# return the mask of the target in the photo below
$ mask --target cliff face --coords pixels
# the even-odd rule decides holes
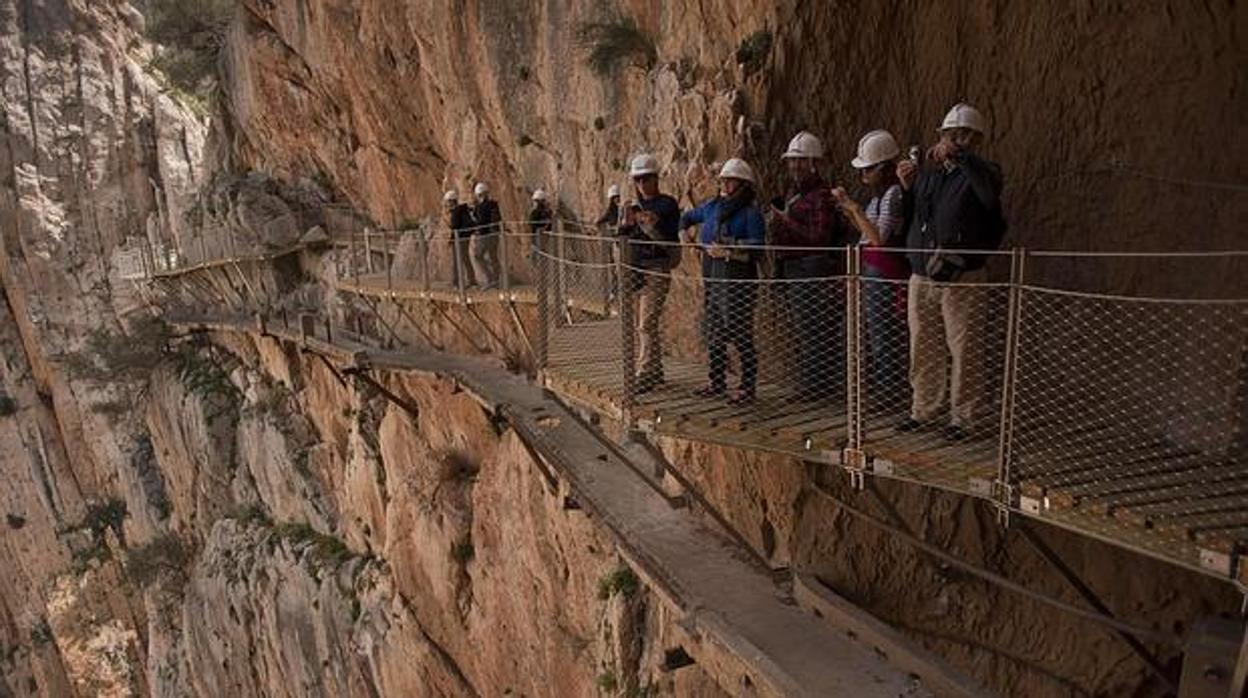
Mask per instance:
[[[1243,193],[1199,185],[1242,181],[1247,170],[1225,139],[1237,132],[1246,97],[1239,71],[1242,20],[1231,5],[1185,2],[1105,7],[1026,5],[993,1],[957,7],[919,3],[574,3],[245,2],[247,17],[235,26],[227,68],[233,152],[240,162],[291,177],[322,173],[383,224],[434,213],[442,189],[458,186],[464,195],[476,177],[493,183],[508,213],[518,219],[533,188],[544,186],[573,214],[596,219],[607,184],[624,184],[627,157],[646,148],[660,156],[669,192],[707,195],[710,164],[742,154],[766,174],[766,190],[780,187],[778,157],[791,135],[806,127],[826,139],[832,177],[857,184],[848,164],[860,135],[873,128],[890,128],[903,143],[930,144],[943,113],[957,100],[971,101],[988,115],[991,131],[984,150],[1007,171],[1007,206],[1015,243],[1035,249],[1212,249],[1234,247],[1246,205]],[[649,72],[626,61],[605,78],[586,67],[579,26],[629,16],[656,42],[657,62]]]
[[[989,2],[958,10],[921,3],[496,3],[244,0],[229,33],[223,64],[224,117],[208,125],[150,77],[141,15],[121,0],[0,0],[0,89],[3,93],[0,205],[0,398],[0,510],[0,695],[591,695],[614,686],[712,698],[723,693],[699,667],[659,672],[672,623],[648,592],[610,593],[620,561],[602,530],[542,487],[529,452],[453,385],[431,378],[390,378],[387,387],[416,409],[402,409],[314,358],[289,354],[274,342],[221,335],[204,342],[175,339],[142,320],[145,299],[108,261],[128,238],[176,239],[191,235],[185,217],[210,170],[260,170],[300,191],[334,192],[387,225],[434,212],[443,190],[489,180],[513,219],[537,185],[554,192],[568,214],[596,218],[606,185],[623,182],[627,156],[645,147],[660,155],[669,191],[707,195],[714,162],[739,153],[753,160],[776,187],[776,154],[799,127],[824,135],[840,175],[860,132],[885,125],[907,142],[926,141],[949,103],[964,97],[986,109],[994,127],[987,148],[1015,179],[1007,189],[1015,239],[1028,246],[1149,249],[1232,246],[1245,210],[1242,194],[1127,174],[1128,167],[1178,180],[1243,181],[1246,166],[1226,144],[1244,110],[1236,7],[1229,4],[1175,3],[1099,8]],[[940,575],[920,557],[886,544],[804,490],[801,464],[670,441],[663,447],[765,559],[813,570],[880,615],[912,620],[909,631],[1000,691],[1040,695],[1148,691],[1145,672],[1109,634],[1089,642],[1079,626],[968,581]],[[1158,567],[1125,579],[1114,572],[1129,563],[1093,544],[1061,539],[1055,543],[1114,605],[1169,625],[1236,606],[1228,591]],[[1040,578],[1041,566],[993,528],[989,515],[940,497],[899,493],[903,513],[966,556]],[[577,27],[626,15],[655,40],[657,60],[650,70],[628,63],[605,78],[586,68]],[[285,190],[245,200],[278,218],[296,209]],[[316,221],[298,220],[257,242],[286,241]],[[471,348],[431,319],[430,332]],[[1057,627],[1053,638],[1017,629]]]

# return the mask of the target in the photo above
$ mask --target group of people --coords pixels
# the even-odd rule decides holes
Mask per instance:
[[[622,204],[618,185],[608,190],[608,207],[598,222],[626,240],[627,284],[636,303],[639,343],[633,387],[641,394],[664,383],[662,318],[674,268],[680,263],[682,245],[699,250],[704,287],[703,334],[708,354],[708,380],[695,394],[745,406],[756,399],[758,361],[753,322],[764,245],[772,254],[777,287],[789,312],[795,349],[791,400],[805,403],[843,396],[845,306],[836,287],[845,270],[845,246],[860,244],[870,388],[874,394],[904,396],[908,376],[911,409],[897,430],[938,429],[951,441],[966,439],[980,411],[982,394],[973,353],[981,341],[975,320],[982,298],[973,285],[984,278],[984,253],[1000,247],[1006,226],[1001,206],[1002,174],[999,166],[977,153],[986,133],[985,119],[974,107],[961,103],[949,110],[939,128],[937,141],[925,151],[913,147],[905,158],[893,134],[879,129],[863,135],[851,163],[871,196],[864,206],[820,175],[826,154],[821,139],[805,131],[794,136],[781,156],[787,176],[783,195],[762,203],[758,178],[748,162],[735,157],[721,165],[718,194],[683,213],[677,199],[661,190],[659,161],[651,154],[636,155],[629,164],[634,196]],[[473,239],[471,257],[488,288],[497,282],[498,207],[483,184],[476,185],[474,206],[459,205],[453,191],[445,195],[459,261],[467,257],[468,239]],[[554,220],[545,191],[537,189],[528,223],[538,251]],[[740,380],[733,390],[726,384],[730,344],[740,357]],[[948,421],[941,420],[947,402]]]
[[[459,287],[462,281],[464,287],[479,286],[485,290],[497,288],[500,276],[499,239],[503,233],[502,220],[499,205],[490,195],[488,184],[479,181],[474,187],[472,204],[460,203],[458,193],[454,190],[447,190],[442,199],[453,244],[452,285]]]

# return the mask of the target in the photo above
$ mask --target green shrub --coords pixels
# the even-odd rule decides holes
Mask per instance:
[[[336,569],[355,555],[340,539],[319,532],[306,523],[301,522],[291,523],[278,523],[274,528],[274,535],[279,539],[288,541],[295,547],[307,547],[306,558],[318,568]]]
[[[596,131],[603,131],[606,127],[606,122],[604,117],[598,115],[593,122],[593,126]]]
[[[588,51],[586,63],[599,76],[607,76],[613,73],[622,61],[631,61],[649,69],[657,62],[657,49],[653,38],[639,28],[631,17],[603,22],[592,22],[583,24],[579,27],[578,34],[579,43],[582,49]]]
[[[18,409],[16,401],[11,397],[6,394],[0,393],[0,417],[10,416],[16,413]]]
[[[601,578],[598,585],[598,598],[605,601],[617,593],[627,598],[632,596],[640,587],[639,579],[631,569],[626,566],[622,566]]]
[[[475,548],[470,539],[466,538],[452,545],[451,552],[451,556],[454,561],[461,565],[465,565],[475,557]]]
[[[168,325],[158,318],[145,318],[134,323],[127,333],[113,333],[104,328],[97,328],[88,335],[85,345],[80,352],[65,355],[63,359],[71,374],[78,378],[95,382],[122,382],[146,380],[152,369],[168,354],[172,332]]]
[[[203,96],[214,76],[224,42],[225,33],[237,5],[236,0],[149,0],[146,16],[146,32],[149,38],[163,46],[151,65],[164,74],[173,86],[189,94]]]
[[[613,671],[605,671],[598,675],[596,683],[600,691],[607,693],[613,693],[617,691],[619,687],[618,679]]]
[[[769,55],[773,44],[773,38],[772,33],[764,29],[755,32],[741,42],[736,53],[736,61],[742,65],[747,76],[755,72],[761,68]]]
[[[179,538],[175,534],[167,533],[156,537],[146,544],[127,552],[125,569],[131,580],[142,587],[147,587],[159,580],[162,575],[169,574],[180,580],[184,580],[186,575],[186,567],[190,559],[190,553]]]
[[[106,500],[89,504],[80,528],[90,530],[97,540],[101,537],[106,530],[112,529],[119,538],[123,535],[123,523],[127,513],[127,508],[125,502],[116,498],[111,498]]]
[[[45,645],[53,641],[54,637],[51,629],[46,619],[41,619],[30,631],[30,638],[33,645],[40,646]]]

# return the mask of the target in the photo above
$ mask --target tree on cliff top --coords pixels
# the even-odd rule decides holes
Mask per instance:
[[[146,11],[146,35],[161,46],[152,65],[165,75],[174,87],[188,94],[202,97],[210,88],[224,41],[225,32],[237,7],[237,0],[148,0]]]

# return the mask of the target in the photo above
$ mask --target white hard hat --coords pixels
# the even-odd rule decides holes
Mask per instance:
[[[532,197],[532,201],[547,201],[547,195],[543,188],[538,188],[533,192]]]
[[[474,195],[479,196],[485,195],[489,192],[489,188],[484,182],[480,182],[475,185],[474,190]]]
[[[731,158],[724,163],[718,175],[720,179],[733,179],[742,180],[757,185],[755,174],[750,165],[743,160],[738,158]]]
[[[789,144],[786,152],[782,155],[782,159],[801,158],[809,158],[816,159],[824,157],[824,148],[821,140],[809,132],[803,131],[793,137]]]
[[[958,128],[966,128],[981,134],[986,133],[986,126],[984,117],[977,109],[967,103],[958,103],[952,107],[945,117],[939,130]]]
[[[853,167],[859,169],[864,169],[898,157],[901,149],[892,134],[885,130],[873,130],[862,137],[858,143],[857,156],[850,162]]]
[[[657,157],[647,153],[637,155],[631,162],[630,169],[630,177],[634,178],[646,175],[658,174],[659,168]]]
[[[607,197],[608,199],[620,196],[620,186],[612,184],[607,191]]]
[[[456,202],[458,199],[457,191],[453,190],[449,190],[444,193],[443,200],[445,202]]]

